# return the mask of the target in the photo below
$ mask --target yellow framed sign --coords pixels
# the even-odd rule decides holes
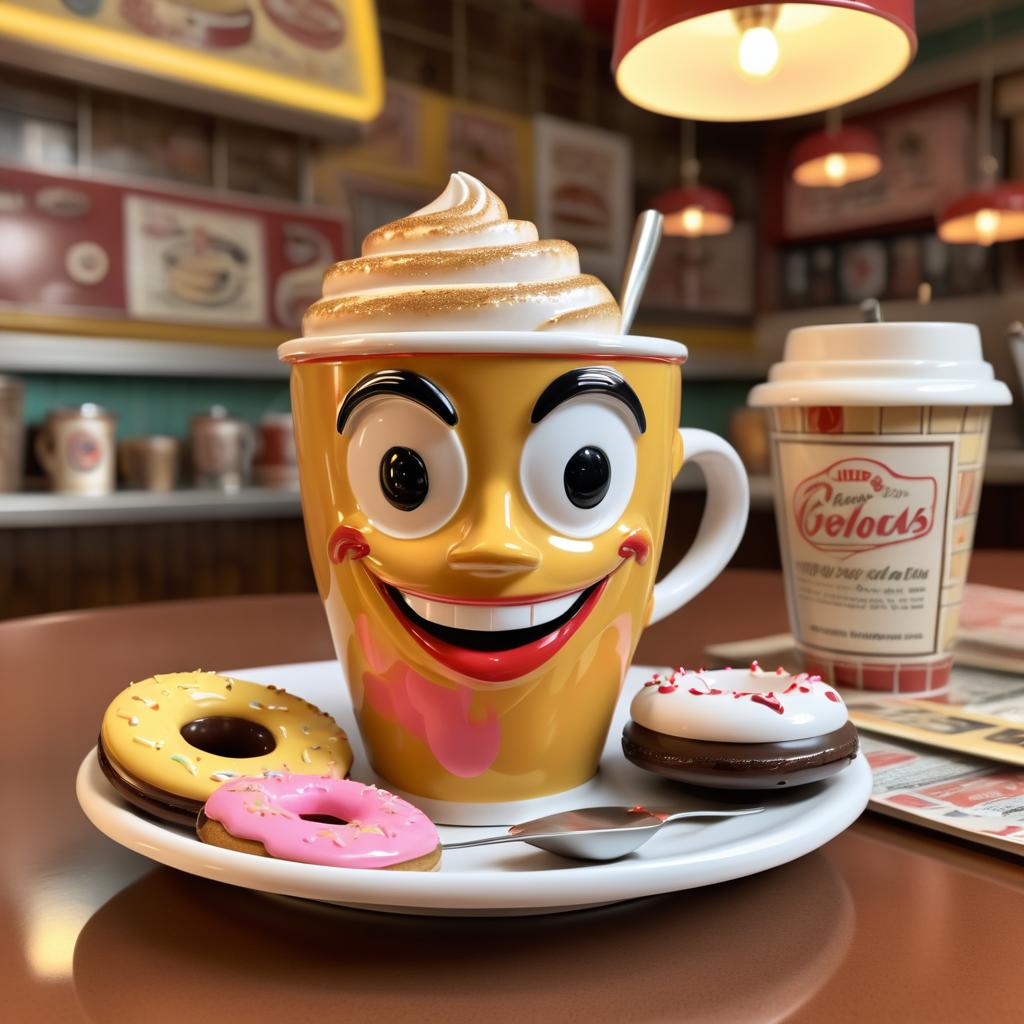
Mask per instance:
[[[369,121],[377,115],[383,102],[383,76],[374,0],[0,0],[0,59],[104,87],[144,93],[157,100],[185,103],[232,116],[248,116],[295,129],[302,121],[321,130],[345,121]]]

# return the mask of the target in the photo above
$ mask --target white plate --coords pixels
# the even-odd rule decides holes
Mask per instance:
[[[545,913],[589,907],[711,884],[760,872],[797,858],[823,845],[850,825],[865,808],[871,789],[871,774],[863,756],[828,781],[771,795],[763,814],[703,823],[680,823],[669,826],[637,852],[620,861],[598,864],[570,861],[521,843],[446,852],[439,872],[428,873],[340,869],[257,857],[204,844],[187,832],[137,814],[109,787],[92,750],[82,763],[77,780],[77,797],[88,818],[99,830],[122,845],[153,860],[196,875],[268,893],[300,897],[382,911],[440,915],[504,915]],[[636,666],[629,672],[596,779],[587,788],[588,803],[621,805],[700,806],[703,802],[672,783],[635,768],[621,754],[620,737],[632,695],[652,670]],[[236,677],[279,685],[330,712],[349,733],[356,759],[355,778],[366,762],[338,664],[332,661],[230,671]],[[442,843],[502,832],[502,827],[474,828],[442,826]]]

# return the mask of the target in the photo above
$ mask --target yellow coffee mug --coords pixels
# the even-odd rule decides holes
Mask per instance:
[[[595,772],[626,670],[644,626],[678,609],[722,571],[742,537],[748,510],[748,481],[737,454],[719,437],[701,430],[678,429],[684,345],[637,337],[538,336],[535,332],[408,333],[304,339],[282,345],[279,356],[292,364],[292,400],[306,532],[317,582],[372,766],[391,786],[414,796],[463,803],[505,803],[559,793],[584,784]],[[654,580],[664,536],[672,480],[683,462],[684,452],[704,470],[709,496],[697,540],[682,561],[656,586]]]

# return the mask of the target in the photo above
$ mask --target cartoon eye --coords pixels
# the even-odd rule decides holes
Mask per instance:
[[[426,465],[419,453],[408,447],[396,446],[389,449],[382,458],[380,464],[380,486],[387,500],[396,508],[407,512],[412,511],[422,505],[429,492],[429,479]]]
[[[364,402],[353,412],[344,429],[344,436],[348,437],[347,470],[349,482],[359,507],[373,526],[388,535],[403,539],[423,537],[437,531],[451,519],[460,504],[466,488],[467,472],[465,456],[456,432],[423,406],[413,401],[396,397],[382,397]]]
[[[535,512],[547,525],[565,535],[582,538],[594,536],[610,528],[622,515],[632,494],[636,471],[636,432],[627,412],[618,401],[598,395],[584,395],[567,402],[552,411],[532,431],[525,444],[520,467],[520,479],[525,496]]]

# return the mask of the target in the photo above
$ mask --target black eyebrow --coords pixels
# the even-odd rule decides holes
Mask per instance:
[[[452,402],[441,388],[431,380],[411,371],[397,369],[379,371],[363,378],[349,391],[340,408],[337,420],[337,431],[341,433],[353,412],[360,403],[382,394],[391,394],[406,398],[423,406],[433,413],[449,426],[457,425],[458,417]]]
[[[531,415],[531,423],[538,423],[559,405],[581,393],[598,392],[621,401],[629,410],[635,418],[638,430],[642,435],[646,430],[646,418],[641,402],[633,389],[622,376],[611,368],[598,366],[571,370],[561,375],[547,386],[536,402]]]

